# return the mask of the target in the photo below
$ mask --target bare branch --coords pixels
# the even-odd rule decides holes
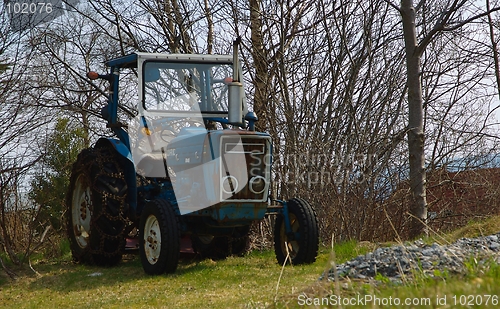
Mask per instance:
[[[448,10],[443,13],[440,19],[431,30],[422,40],[418,45],[416,49],[416,54],[421,55],[427,46],[434,38],[436,34],[442,31],[451,31],[459,29],[465,25],[483,17],[487,16],[492,13],[500,10],[500,7],[489,9],[485,12],[471,17],[461,22],[457,23],[452,26],[447,26],[447,22],[448,23],[453,13],[455,12],[466,3],[466,0],[461,0],[463,1],[457,4],[458,0],[455,1],[454,5]]]

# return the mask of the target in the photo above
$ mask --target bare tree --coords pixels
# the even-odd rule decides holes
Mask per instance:
[[[491,2],[490,0],[486,0],[486,9],[488,13],[487,18],[488,16],[488,22],[490,35],[491,47],[493,54],[494,65],[495,71],[495,77],[499,95],[499,99],[500,97],[500,60],[497,41],[495,37],[495,31],[494,33],[495,26],[491,12]]]
[[[29,216],[25,219],[18,211],[27,209],[24,193],[23,183],[30,169],[40,158],[39,154],[36,148],[36,134],[32,133],[46,124],[46,119],[40,107],[31,100],[25,99],[28,94],[34,90],[37,86],[26,82],[30,75],[30,63],[33,55],[31,50],[25,48],[24,41],[30,37],[10,32],[7,20],[1,20],[0,25],[3,38],[0,50],[1,63],[0,76],[0,133],[0,249],[5,251],[10,260],[15,264],[19,264],[23,261],[17,255],[26,249],[27,242],[32,226],[28,223],[34,218]],[[6,267],[0,258],[0,262],[9,275],[14,275]]]
[[[408,129],[408,140],[410,176],[410,184],[413,199],[411,203],[410,212],[413,218],[410,229],[410,237],[415,237],[424,231],[427,218],[426,185],[425,157],[424,146],[425,141],[424,134],[424,117],[423,100],[421,84],[421,58],[427,47],[440,33],[456,30],[471,22],[500,9],[500,7],[489,8],[486,12],[470,16],[464,20],[458,19],[459,11],[464,8],[468,1],[452,1],[443,7],[433,27],[418,41],[417,34],[416,14],[418,10],[426,5],[426,1],[420,1],[416,9],[412,0],[402,0],[401,5],[398,9],[402,17],[407,69],[408,107],[409,116]]]
[[[106,84],[90,83],[84,75],[89,70],[104,70],[104,61],[136,51],[195,53],[227,53],[235,36],[243,37],[242,54],[247,70],[245,74],[251,106],[260,118],[256,129],[269,132],[274,142],[274,173],[273,196],[286,199],[298,195],[311,199],[320,215],[323,239],[335,234],[338,239],[372,239],[374,229],[385,217],[384,204],[405,179],[410,178],[414,197],[410,211],[417,219],[412,230],[414,235],[425,220],[425,168],[436,169],[464,153],[487,153],[495,150],[491,118],[495,110],[485,82],[491,69],[490,41],[472,40],[472,30],[465,27],[472,18],[488,17],[478,11],[464,11],[464,1],[452,1],[449,8],[444,2],[422,1],[412,10],[412,1],[404,0],[399,7],[388,0],[356,1],[272,1],[268,0],[140,1],[135,4],[105,0],[93,0],[76,6],[73,14],[61,17],[46,27],[35,28],[23,47],[37,52],[31,55],[31,69],[22,74],[16,69],[15,84],[25,102],[32,102],[36,111],[70,115],[88,129],[87,145],[98,136],[109,134],[98,119],[100,109],[107,99],[101,94]],[[126,119],[135,113],[136,97],[135,73],[120,76],[125,87],[134,90],[122,92],[120,103],[125,107],[120,116]],[[397,213],[389,213],[390,220],[401,220],[401,230],[407,229],[403,217],[408,205],[403,203]],[[410,149],[410,167],[408,171],[408,150],[403,143],[406,139]],[[471,107],[470,100],[483,104],[480,109]],[[485,20],[478,20],[477,29],[485,29]],[[493,2],[489,12],[494,18],[495,6]],[[425,150],[430,154],[427,161],[423,155]]]

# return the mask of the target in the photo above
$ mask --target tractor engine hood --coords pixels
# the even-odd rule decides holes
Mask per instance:
[[[178,136],[170,141],[167,147],[167,165],[175,171],[179,171],[188,167],[192,167],[202,163],[204,157],[207,158],[209,150],[207,147],[207,140],[209,136],[209,132],[204,128],[195,128],[189,127],[181,129]]]

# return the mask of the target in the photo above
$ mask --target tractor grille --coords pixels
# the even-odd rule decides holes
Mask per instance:
[[[221,165],[221,199],[225,200],[252,201],[263,201],[267,200],[269,185],[271,157],[270,138],[263,136],[261,137],[252,135],[251,138],[241,134],[241,136],[222,136],[221,151],[226,162],[226,166],[229,166],[229,174],[225,172],[224,165],[223,161]]]

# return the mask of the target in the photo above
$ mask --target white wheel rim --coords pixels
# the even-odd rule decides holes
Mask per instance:
[[[144,240],[143,238],[144,246],[144,252],[146,257],[148,261],[151,265],[155,264],[158,260],[160,256],[161,248],[161,233],[159,223],[157,219],[154,215],[149,215],[145,223],[144,228]]]
[[[91,193],[90,186],[85,183],[85,179],[83,175],[79,175],[76,181],[72,197],[72,205],[71,209],[72,215],[73,232],[77,243],[81,248],[85,248],[88,246],[90,233],[91,211],[90,211],[92,204],[91,197]]]

